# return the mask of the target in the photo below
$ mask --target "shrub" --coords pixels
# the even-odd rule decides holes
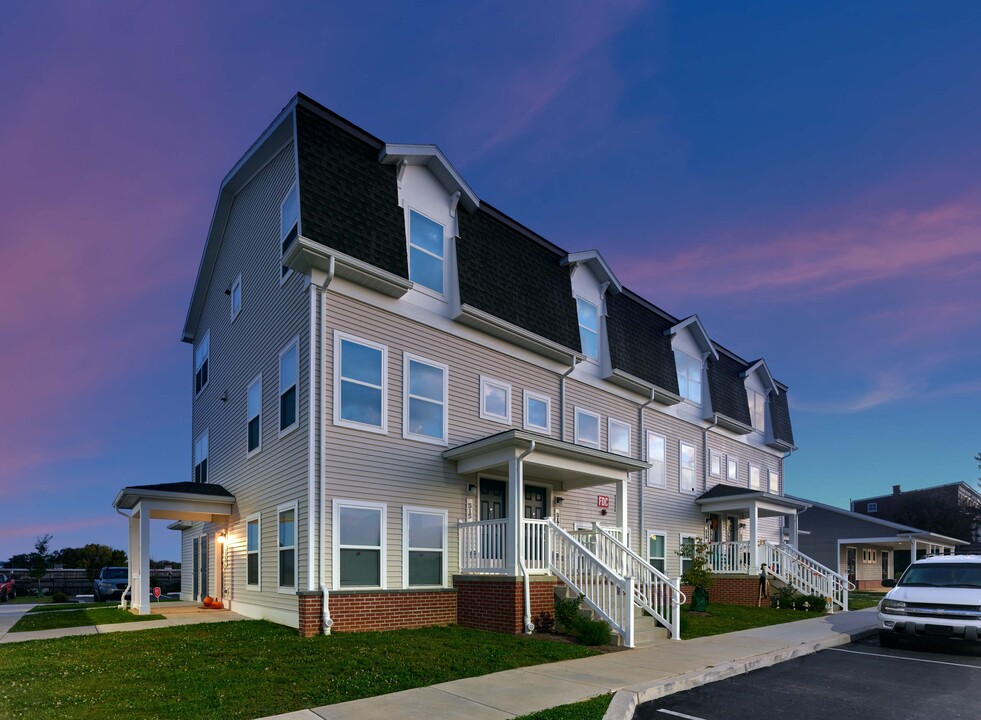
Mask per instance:
[[[52,599],[53,603],[66,603],[70,601],[70,597],[67,593],[59,591],[52,594]]]
[[[584,617],[580,617],[576,625],[576,633],[584,644],[591,646],[611,644],[611,631],[609,625],[605,622],[592,620]]]
[[[584,594],[580,594],[577,598],[559,599],[555,600],[555,620],[562,631],[570,633],[575,629],[578,621],[581,617],[580,609],[584,598]]]
[[[537,631],[544,633],[552,633],[555,628],[555,621],[551,614],[546,611],[543,611],[535,618],[533,622]]]

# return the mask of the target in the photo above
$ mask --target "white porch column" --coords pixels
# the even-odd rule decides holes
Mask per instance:
[[[521,459],[515,457],[508,462],[507,528],[507,543],[506,568],[509,575],[516,577],[520,575],[519,557],[524,547],[524,527],[523,523],[524,507],[523,476],[523,464]]]
[[[134,601],[133,605],[136,609],[138,614],[143,615],[150,614],[149,588],[150,574],[149,562],[150,558],[150,539],[149,535],[150,527],[150,511],[142,501],[139,505],[139,571],[140,575],[136,584],[139,589],[138,595],[134,592]]]
[[[128,557],[128,584],[130,588],[130,594],[129,607],[134,607],[136,603],[137,591],[137,582],[139,571],[139,520],[136,510],[131,512],[128,521],[128,545],[127,549]],[[120,606],[125,604],[125,598],[121,598]]]
[[[798,518],[796,512],[788,516],[789,536],[789,543],[794,549],[798,549],[799,532]]]
[[[749,511],[749,531],[750,553],[751,566],[748,570],[749,574],[757,574],[760,563],[758,555],[758,508],[754,501],[750,506]]]
[[[620,539],[624,544],[629,546],[628,535],[628,496],[627,498],[628,487],[627,478],[617,481],[616,490],[615,510],[617,514],[618,525],[621,534]]]
[[[910,541],[911,553],[911,557],[910,564],[916,562],[917,544],[915,538],[911,538]]]

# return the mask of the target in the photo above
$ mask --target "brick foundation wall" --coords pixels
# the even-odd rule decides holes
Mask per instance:
[[[457,620],[458,593],[454,588],[445,590],[419,591],[333,592],[329,596],[329,611],[333,621],[332,632],[380,631],[384,630],[407,629],[455,624]]]
[[[858,590],[865,591],[885,591],[889,589],[882,586],[881,580],[857,580],[855,583]]]
[[[734,577],[716,576],[715,581],[709,591],[709,602],[725,604],[757,607],[759,580],[756,576]],[[694,588],[683,584],[680,589],[686,596],[690,603]],[[768,607],[768,601],[764,600],[763,605]],[[771,584],[771,594],[775,591]]]
[[[301,637],[312,637],[320,634],[322,625],[323,595],[317,591],[301,591],[297,593],[298,599],[298,632]]]
[[[494,576],[470,576],[454,576],[454,584],[458,591],[457,614],[457,623],[462,626],[478,629],[511,634],[521,634],[524,629],[523,582],[521,578]],[[529,586],[531,617],[533,621],[543,611],[554,613],[554,589],[559,581],[552,576],[536,576],[531,579]]]

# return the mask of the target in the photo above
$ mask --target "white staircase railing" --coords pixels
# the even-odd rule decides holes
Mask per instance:
[[[680,589],[680,578],[671,579],[655,568],[611,533],[609,529],[605,528],[598,523],[594,523],[595,535],[594,544],[597,557],[620,575],[634,579],[634,603],[652,615],[657,621],[670,630],[672,639],[680,639],[680,606],[688,601]]]
[[[627,647],[634,647],[634,578],[622,576],[603,562],[574,537],[551,520],[546,519],[549,536],[549,569],[574,592],[584,596],[583,603],[609,624],[622,638]]]
[[[461,572],[501,574],[507,572],[507,519],[497,519],[474,522],[458,522],[459,534],[459,562]]]
[[[540,574],[549,572],[549,529],[547,520],[539,519],[524,519],[524,559],[526,568],[530,574]]]
[[[714,573],[751,573],[751,562],[750,543],[746,541],[729,541],[727,542],[714,542],[710,544],[709,551],[710,570]]]
[[[763,541],[760,545],[761,562],[766,564],[770,572],[797,590],[805,594],[817,595],[831,599],[832,604],[837,605],[843,610],[848,611],[848,593],[856,587],[843,576],[800,552],[789,545],[777,545]]]

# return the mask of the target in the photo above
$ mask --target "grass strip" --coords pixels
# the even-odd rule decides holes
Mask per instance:
[[[687,640],[759,627],[798,621],[821,616],[821,614],[785,609],[751,607],[710,603],[705,615],[691,613],[688,606],[682,606],[681,627],[682,640]]]
[[[10,631],[12,633],[100,625],[163,619],[163,615],[135,615],[127,611],[114,608],[91,608],[45,613],[33,614],[29,613],[20,618]]]
[[[612,695],[607,694],[583,701],[559,706],[516,718],[516,720],[602,720],[612,700]]]

